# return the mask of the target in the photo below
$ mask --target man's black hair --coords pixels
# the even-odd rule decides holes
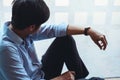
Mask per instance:
[[[15,0],[13,1],[12,12],[12,18],[11,22],[14,28],[21,30],[22,30],[31,25],[34,25],[38,27],[43,23],[48,20],[48,19],[50,15],[49,9],[45,2],[42,0]]]

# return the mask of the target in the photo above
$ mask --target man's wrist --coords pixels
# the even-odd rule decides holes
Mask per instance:
[[[88,36],[86,35],[88,35],[88,30],[89,32],[90,27],[88,27],[84,29],[84,35]]]

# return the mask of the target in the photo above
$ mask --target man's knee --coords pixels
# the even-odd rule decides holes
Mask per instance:
[[[67,36],[59,37],[56,38],[56,40],[68,43],[70,43],[68,44],[73,43],[74,45],[75,41],[74,38],[72,36],[68,35]]]

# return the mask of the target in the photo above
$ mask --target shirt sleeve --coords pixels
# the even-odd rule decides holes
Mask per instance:
[[[50,38],[57,37],[65,36],[66,34],[68,24],[64,23],[60,23],[62,24],[54,25],[48,25],[50,24],[46,25],[47,24],[42,25],[38,31],[36,33],[32,34],[32,36],[33,40],[37,40],[46,39]]]
[[[0,54],[0,70],[2,75],[5,79],[3,80],[31,80],[29,76],[27,74],[24,68],[21,59],[20,61],[20,57],[18,51],[13,47],[9,46],[5,46],[4,48],[3,46],[1,50],[0,48],[0,52],[3,52],[1,53]]]

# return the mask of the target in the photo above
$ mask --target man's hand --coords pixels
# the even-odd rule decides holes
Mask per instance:
[[[54,78],[50,80],[75,80],[75,76],[74,78],[75,72],[73,71],[68,71],[59,76],[55,78]]]
[[[86,33],[88,34],[86,35],[90,35],[91,39],[96,43],[94,44],[97,44],[100,49],[105,50],[107,46],[107,41],[105,37],[106,36],[102,34],[90,28],[91,29],[88,29]],[[70,24],[67,29],[67,35],[72,35],[81,34],[85,34],[85,28],[80,27],[76,26],[71,26]]]
[[[95,42],[96,46],[97,44],[99,48],[103,50],[105,50],[107,46],[108,43],[107,42],[105,35],[102,34],[94,30],[90,29],[89,29],[87,33],[88,33],[89,36],[90,34],[91,39]]]

